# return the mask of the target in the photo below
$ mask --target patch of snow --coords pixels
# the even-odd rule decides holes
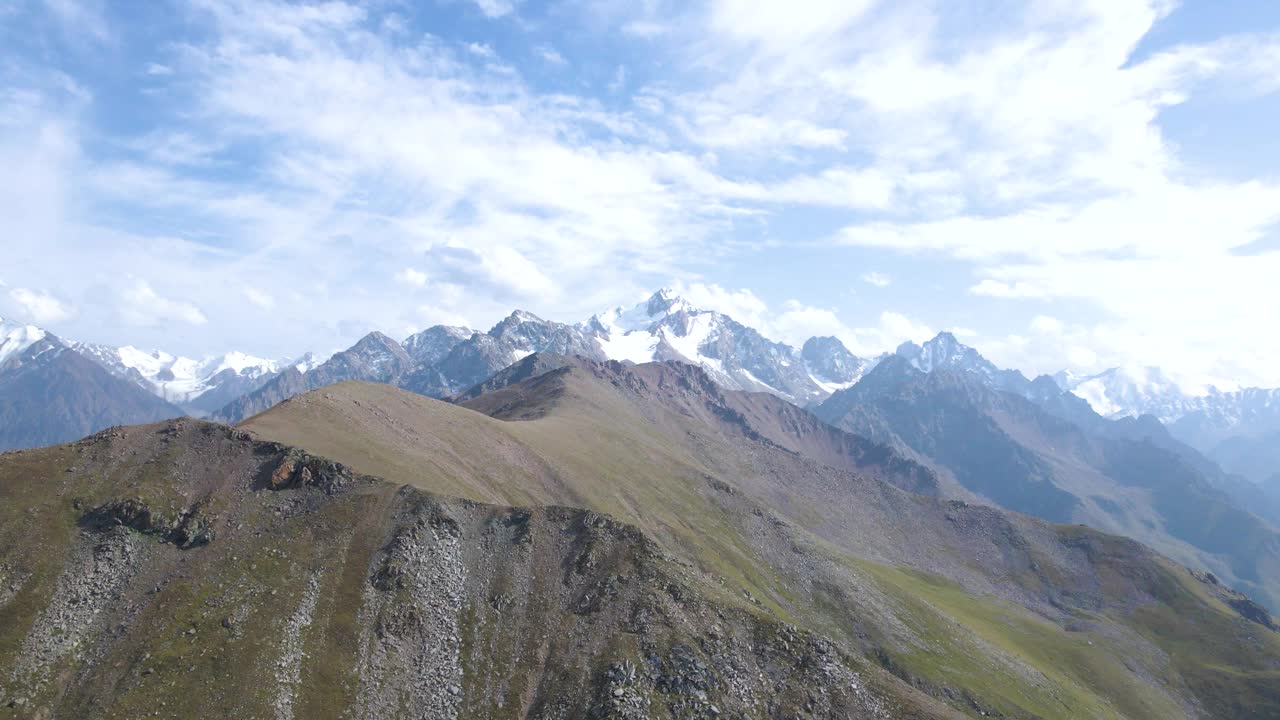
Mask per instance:
[[[598,343],[607,358],[619,361],[628,361],[639,364],[653,361],[658,337],[643,330],[633,330],[625,333],[613,333],[604,338],[597,338]]]
[[[279,368],[278,362],[256,357],[237,351],[232,351],[220,357],[208,362],[203,370],[206,376],[211,376],[228,369],[232,370],[238,375],[248,375],[252,377],[258,377],[264,374],[277,372]]]
[[[856,384],[861,379],[862,375],[861,373],[852,380],[848,382],[838,383],[825,381],[810,373],[809,377],[812,382],[828,394],[833,394],[838,391],[846,389]]]
[[[34,344],[45,338],[48,334],[39,327],[12,322],[0,318],[0,366],[4,365],[9,359],[21,353]]]
[[[668,331],[667,327],[661,328],[659,332],[673,349],[691,362],[698,363],[704,360],[712,360],[718,367],[719,361],[702,356],[701,349],[716,328],[714,313],[697,313],[689,316],[687,326],[680,331]]]

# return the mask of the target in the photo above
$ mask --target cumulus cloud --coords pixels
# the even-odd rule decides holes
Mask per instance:
[[[546,62],[553,65],[566,65],[567,61],[555,48],[548,45],[542,45],[535,48],[535,53]]]
[[[510,0],[472,0],[483,14],[491,18],[498,18],[513,13],[516,4]]]
[[[196,306],[187,302],[169,299],[158,295],[146,281],[134,280],[121,291],[119,311],[125,322],[137,325],[154,325],[169,322],[178,322],[194,325],[204,325],[207,321],[205,314]]]
[[[770,312],[767,303],[749,289],[741,288],[736,290],[724,288],[714,283],[694,282],[690,283],[676,282],[672,287],[678,294],[686,299],[696,308],[721,312],[744,324],[758,328],[764,326],[768,321]]]
[[[629,43],[626,83],[603,95],[617,66],[577,63],[579,44],[514,48],[510,55],[536,58],[531,67],[504,67],[486,43],[407,35],[408,24],[376,4],[205,1],[184,12],[167,43],[129,53],[129,76],[164,89],[142,135],[95,124],[92,82],[51,70],[39,52],[0,69],[0,205],[8,225],[9,275],[58,297],[80,297],[78,284],[112,286],[132,272],[157,284],[152,311],[83,307],[68,321],[87,332],[117,332],[120,317],[160,345],[165,321],[207,320],[208,343],[280,343],[245,349],[285,355],[304,343],[339,344],[358,328],[412,326],[424,317],[391,279],[419,287],[409,269],[431,277],[431,316],[489,322],[517,303],[558,319],[577,320],[672,277],[690,277],[761,247],[826,245],[822,262],[849,260],[849,267],[897,267],[885,253],[907,254],[933,272],[974,279],[941,301],[988,307],[1010,298],[1009,309],[1060,318],[1061,333],[1024,323],[1011,334],[998,313],[963,319],[981,342],[1007,341],[1009,359],[1048,356],[1048,338],[1085,334],[1056,348],[1074,360],[1140,357],[1201,372],[1280,384],[1273,362],[1280,345],[1257,329],[1274,324],[1276,261],[1263,240],[1280,219],[1280,187],[1264,174],[1185,157],[1192,137],[1170,138],[1161,123],[1167,109],[1229,90],[1235,103],[1279,89],[1280,41],[1262,33],[1172,43],[1152,32],[1175,5],[1162,1],[1020,3],[976,31],[957,31],[953,7],[819,0],[797,7],[733,0],[691,6],[660,2],[601,3],[571,20],[585,43]],[[821,299],[838,295],[835,281],[778,293],[811,301],[767,304],[745,287],[764,287],[752,268],[742,279],[707,273],[706,301],[789,341],[811,330],[840,336],[868,353],[930,335],[930,303],[866,308],[847,323]],[[283,332],[241,327],[221,310],[228,286],[269,289]],[[441,4],[439,11],[527,20],[538,8],[502,0]],[[110,37],[110,3],[58,1],[50,17],[99,19]],[[573,80],[548,91],[540,50],[552,50],[558,80]]]
[[[1008,283],[988,278],[972,286],[968,291],[972,294],[982,296],[1005,298],[1042,298],[1046,296],[1045,291],[1034,285],[1026,282]]]
[[[261,290],[250,287],[243,287],[242,291],[245,298],[258,307],[264,309],[272,309],[275,305],[275,300],[273,296]]]
[[[71,317],[76,313],[74,308],[51,294],[41,291],[18,287],[9,290],[9,297],[19,309],[24,319],[28,319],[36,324],[49,324],[61,322]]]

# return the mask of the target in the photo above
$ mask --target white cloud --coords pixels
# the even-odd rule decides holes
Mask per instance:
[[[473,42],[469,42],[464,45],[468,52],[479,57],[490,59],[496,59],[497,56],[492,47],[484,43]]]
[[[880,288],[887,287],[892,284],[892,278],[886,274],[881,272],[873,271],[862,275],[862,280],[867,283]]]
[[[482,13],[491,18],[500,18],[513,12],[515,5],[511,0],[472,0]]]
[[[243,296],[253,304],[263,309],[272,309],[275,305],[275,300],[272,295],[255,288],[245,286],[242,290]]]
[[[672,289],[687,300],[696,308],[721,312],[748,326],[762,328],[768,323],[769,311],[767,303],[749,289],[743,288],[735,290],[725,288],[715,283],[694,282],[690,283],[677,282],[672,284]]]
[[[713,29],[742,42],[759,45],[771,53],[779,54],[802,49],[824,39],[831,39],[859,19],[875,4],[874,0],[807,0],[797,3],[772,3],[755,0],[712,0],[710,24]]]
[[[99,43],[110,43],[113,38],[111,30],[105,16],[103,3],[97,0],[42,0],[44,7],[62,24],[64,32],[78,39],[87,38]]]
[[[416,287],[424,287],[427,283],[427,274],[413,268],[405,268],[395,274],[395,279],[404,284]]]
[[[126,323],[138,325],[153,325],[173,321],[194,325],[203,325],[208,321],[203,312],[191,303],[164,298],[157,294],[148,283],[142,280],[133,280],[120,294],[119,312]]]
[[[173,74],[173,69],[169,66],[153,62],[147,65],[145,71],[147,75],[154,76],[168,76]]]
[[[9,290],[9,297],[19,307],[24,318],[41,325],[61,322],[75,315],[75,308],[48,293],[19,287]]]
[[[981,281],[970,288],[969,292],[974,295],[1003,298],[1045,298],[1046,292],[1033,284],[1022,282],[1011,284],[988,278]]]
[[[653,38],[667,34],[671,30],[668,26],[661,23],[647,20],[635,20],[626,23],[622,26],[622,30],[625,34],[641,38]]]
[[[857,356],[872,357],[892,350],[905,341],[924,341],[936,334],[928,325],[898,312],[884,311],[878,315],[876,324],[864,327],[852,327],[844,322],[835,310],[806,304],[794,299],[786,300],[776,311],[750,289],[727,289],[713,283],[676,283],[672,287],[695,307],[725,313],[737,321],[760,331],[766,338],[799,347],[811,336],[836,336]]]
[[[542,45],[535,48],[535,53],[546,62],[555,65],[566,65],[567,61],[556,49],[548,45]]]
[[[616,65],[564,69],[555,93],[521,76],[537,68],[499,67],[491,46],[429,36],[413,38],[377,4],[204,1],[181,20],[200,34],[129,55],[166,61],[132,66],[139,82],[183,90],[177,108],[148,119],[148,135],[124,137],[95,123],[93,93],[62,73],[16,62],[0,71],[0,211],[6,219],[10,277],[72,298],[94,282],[107,288],[132,272],[185,296],[165,311],[171,319],[209,315],[208,343],[253,331],[255,343],[338,344],[344,327],[404,327],[422,320],[389,280],[410,263],[432,279],[432,314],[488,321],[515,302],[558,319],[577,319],[667,277],[686,277],[731,253],[823,234],[864,254],[900,252],[929,257],[923,266],[975,280],[952,301],[992,306],[967,295],[1038,300],[1033,310],[1063,318],[1062,335],[1085,334],[1056,348],[1074,360],[1143,357],[1196,372],[1280,383],[1273,361],[1280,346],[1260,329],[1274,324],[1276,257],[1246,249],[1280,221],[1280,185],[1200,158],[1191,162],[1160,125],[1167,109],[1203,95],[1251,96],[1276,91],[1280,54],[1276,36],[1254,34],[1168,47],[1169,35],[1150,32],[1173,5],[1166,2],[1021,3],[962,33],[948,4],[812,1],[789,5],[727,0],[691,7],[662,2],[610,3],[605,42],[630,43],[626,83],[617,97],[596,97]],[[873,350],[928,336],[919,304],[846,326],[831,309],[800,303],[769,306],[716,275],[707,295],[734,316],[792,340],[811,328]],[[220,314],[226,287],[269,288],[286,333],[241,329]],[[108,3],[59,1],[55,13],[102,18]],[[109,313],[83,303],[74,321],[95,332]],[[488,17],[509,16],[520,3],[474,0]],[[306,288],[282,286],[271,267],[307,278]],[[1022,327],[1016,335],[1035,346],[1053,335]],[[139,77],[168,71],[175,82]]]

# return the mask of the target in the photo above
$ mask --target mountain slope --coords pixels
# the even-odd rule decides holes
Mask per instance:
[[[835,394],[815,411],[823,420],[914,454],[941,473],[953,475],[962,487],[1001,506],[1060,522],[1079,522],[1139,539],[1185,563],[1209,569],[1229,583],[1265,599],[1272,606],[1280,605],[1280,532],[1239,506],[1169,441],[1162,444],[1157,437],[1121,427],[1108,429],[1106,434],[1089,432],[1020,396],[991,389],[972,374],[939,371],[924,375],[902,357],[886,359],[855,387]]]
[[[115,377],[96,364],[71,350],[58,338],[32,326],[16,326],[0,321],[6,331],[0,334],[0,450],[48,445],[72,440],[113,425],[149,422],[182,415],[182,411],[128,382]]]
[[[939,700],[967,713],[1024,717],[1235,717],[1239,709],[1272,711],[1277,635],[1243,618],[1242,611],[1270,623],[1264,611],[1203,575],[1197,577],[1137,544],[1078,527],[1057,527],[1019,515],[907,493],[873,478],[815,461],[766,437],[803,438],[798,425],[754,420],[722,390],[697,368],[670,364],[634,366],[580,360],[465,400],[464,408],[377,385],[345,383],[300,396],[243,424],[254,436],[300,445],[411,486],[482,501],[577,505],[630,522],[707,584],[766,613],[827,637],[852,655],[866,657]],[[1262,640],[1244,656],[1232,654],[1245,634]]]
[[[710,586],[671,560],[635,529],[586,510],[553,507],[511,508],[445,499],[354,473],[343,466],[221,426],[188,420],[110,431],[71,445],[5,455],[0,465],[0,717],[170,717],[381,718],[562,717],[566,718],[789,717],[951,718],[956,715],[885,673],[811,633],[790,626]]]

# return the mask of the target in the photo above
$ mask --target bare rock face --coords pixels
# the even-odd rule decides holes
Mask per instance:
[[[155,511],[140,499],[131,498],[111,501],[88,512],[81,519],[81,525],[100,532],[119,525],[142,533],[156,535],[166,542],[170,542],[181,548],[186,549],[206,544],[213,541],[215,534],[208,520],[202,516],[201,507],[197,504],[171,515]]]
[[[314,457],[300,451],[293,450],[286,453],[270,473],[268,487],[273,490],[281,490],[299,487],[317,487],[330,495],[342,490],[353,478],[352,473],[337,463],[321,458]]]

